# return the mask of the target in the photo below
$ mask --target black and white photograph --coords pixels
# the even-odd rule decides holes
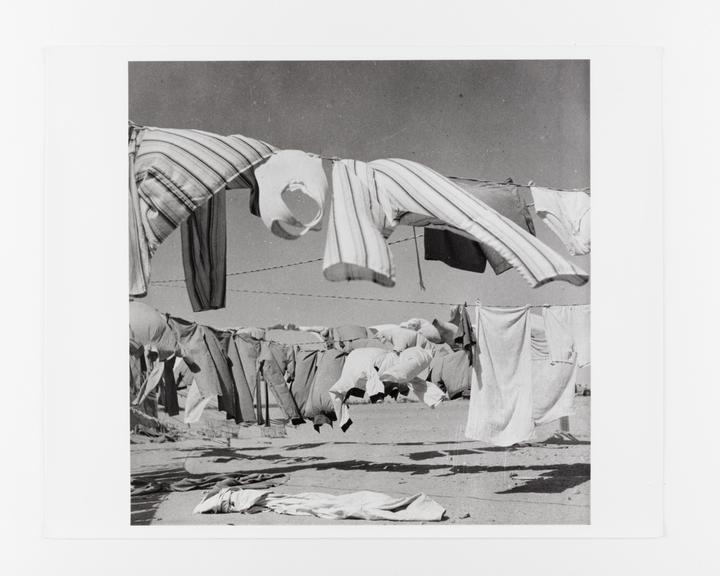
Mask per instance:
[[[590,59],[459,60],[129,61],[128,71],[129,405],[130,525],[587,525],[591,523],[591,262]]]

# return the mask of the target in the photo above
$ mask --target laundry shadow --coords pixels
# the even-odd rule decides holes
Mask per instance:
[[[590,464],[580,463],[561,466],[557,466],[524,484],[502,491],[495,493],[500,494],[531,493],[559,493],[584,483],[590,480]]]
[[[309,443],[286,446],[281,449],[287,450],[299,450],[316,448],[321,446],[330,445],[356,445],[379,446],[426,446],[450,444],[472,443],[472,440],[466,441],[459,441],[453,438],[453,440],[433,442],[425,442],[421,441],[413,442],[354,442],[346,441]]]
[[[480,454],[488,452],[512,452],[520,448],[512,446],[510,447],[492,447],[469,449],[445,450],[440,451],[436,450],[430,451],[416,452],[403,455],[413,461],[432,459],[443,457],[463,455]]]

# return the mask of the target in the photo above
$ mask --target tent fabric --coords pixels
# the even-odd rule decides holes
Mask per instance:
[[[193,514],[204,513],[250,512],[265,509],[281,514],[301,516],[313,516],[326,519],[350,519],[428,522],[441,520],[446,512],[444,508],[421,492],[412,496],[394,497],[383,493],[367,491],[336,495],[317,493],[281,494],[266,490],[234,488],[230,487],[205,496],[193,510]]]

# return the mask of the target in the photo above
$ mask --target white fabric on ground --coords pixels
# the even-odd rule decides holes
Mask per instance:
[[[211,496],[203,499],[194,509],[192,513],[209,513],[244,512],[252,508],[265,508],[281,514],[301,516],[313,516],[325,519],[350,519],[404,521],[440,521],[446,510],[435,501],[420,493],[406,497],[395,497],[379,492],[365,491],[336,495],[322,493],[276,494],[268,490],[257,490],[237,488],[226,488]]]
[[[489,308],[477,306],[478,357],[474,363],[477,372],[479,363],[480,374],[474,373],[471,382],[471,394],[466,431],[467,438],[484,441],[494,445],[507,446],[528,440],[534,429],[532,417],[532,366],[530,314],[527,307],[503,308]]]

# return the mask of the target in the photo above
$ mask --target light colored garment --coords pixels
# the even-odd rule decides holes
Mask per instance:
[[[140,213],[140,202],[135,177],[135,159],[139,143],[137,137],[141,129],[131,124],[129,128],[128,155],[129,179],[128,197],[129,203],[128,219],[129,227],[129,296],[144,297],[147,293],[147,289],[150,279],[150,264],[151,252],[143,225]]]
[[[430,342],[434,344],[441,344],[444,340],[438,328],[431,322],[425,319],[419,318],[413,318],[399,325],[401,328],[405,328],[417,331],[425,337]]]
[[[386,356],[385,361],[379,366],[379,377],[384,382],[389,382],[399,384],[406,384],[417,378],[426,379],[432,359],[432,353],[428,350],[417,346],[405,349],[397,355],[393,354]]]
[[[471,393],[466,432],[466,437],[500,446],[507,446],[528,440],[533,432],[531,325],[528,307],[502,308],[490,308],[477,306],[477,336],[478,362],[473,362],[476,368],[471,380]]]
[[[590,345],[590,305],[571,305],[569,306],[550,306],[543,309],[543,316],[550,355],[553,362],[572,362],[574,353],[579,367],[584,367],[590,364],[591,360]]]
[[[189,389],[185,402],[184,411],[184,423],[189,424],[198,422],[205,408],[212,398],[208,397],[203,397],[194,379],[193,382]]]
[[[448,399],[447,394],[440,389],[437,385],[431,382],[422,380],[418,378],[408,384],[410,390],[407,397],[412,400],[416,399],[420,402],[424,403],[431,408],[434,408],[443,401]]]
[[[590,231],[590,195],[583,191],[565,191],[533,186],[531,190],[537,214],[564,244],[570,254],[575,255],[584,255],[590,253],[591,236]]]
[[[536,426],[550,422],[573,414],[573,407],[578,366],[573,355],[568,362],[555,362],[551,360],[542,316],[531,314],[532,379],[533,407],[533,421]]]
[[[197,208],[218,192],[230,188],[253,188],[255,179],[251,177],[253,167],[261,163],[275,152],[275,148],[261,141],[239,135],[223,136],[198,130],[140,127],[136,135],[137,150],[134,162],[135,178],[139,202],[139,213],[150,254]]]
[[[180,345],[175,333],[168,324],[166,317],[155,309],[143,302],[132,300],[129,304],[129,329],[130,353],[134,355],[140,355],[144,352],[150,352],[157,355],[157,359],[161,362],[180,352]]]
[[[391,253],[386,240],[397,225],[424,226],[443,223],[465,233],[485,247],[496,252],[520,273],[533,288],[557,279],[580,285],[587,283],[588,274],[572,264],[524,230],[463,190],[448,179],[427,167],[409,160],[383,159],[368,164],[352,160],[335,161],[333,169],[333,206],[330,216],[323,268],[325,277],[331,281],[367,280],[386,286],[395,285],[395,271]]]
[[[296,239],[310,230],[320,230],[329,186],[321,158],[298,150],[282,150],[272,156],[255,171],[260,192],[259,199],[260,215],[264,223],[275,235],[287,239]],[[283,199],[283,194],[298,192],[310,198],[317,206],[316,215],[305,225],[294,215]]]
[[[383,338],[392,343],[394,351],[399,353],[408,348],[416,346],[418,342],[418,332],[407,328],[401,328],[400,326],[392,324],[374,325],[370,328],[374,330]]]
[[[441,521],[446,509],[422,493],[406,497],[395,497],[378,492],[364,491],[338,495],[319,493],[277,494],[267,490],[244,489],[233,487],[223,489],[206,497],[194,508],[193,513],[214,513],[243,512],[253,509],[267,509],[281,514],[301,516],[313,516],[326,519],[351,519],[401,521]]]
[[[133,403],[136,405],[142,404],[157,387],[162,379],[164,370],[164,362],[155,362],[155,363],[141,386],[138,394]]]

